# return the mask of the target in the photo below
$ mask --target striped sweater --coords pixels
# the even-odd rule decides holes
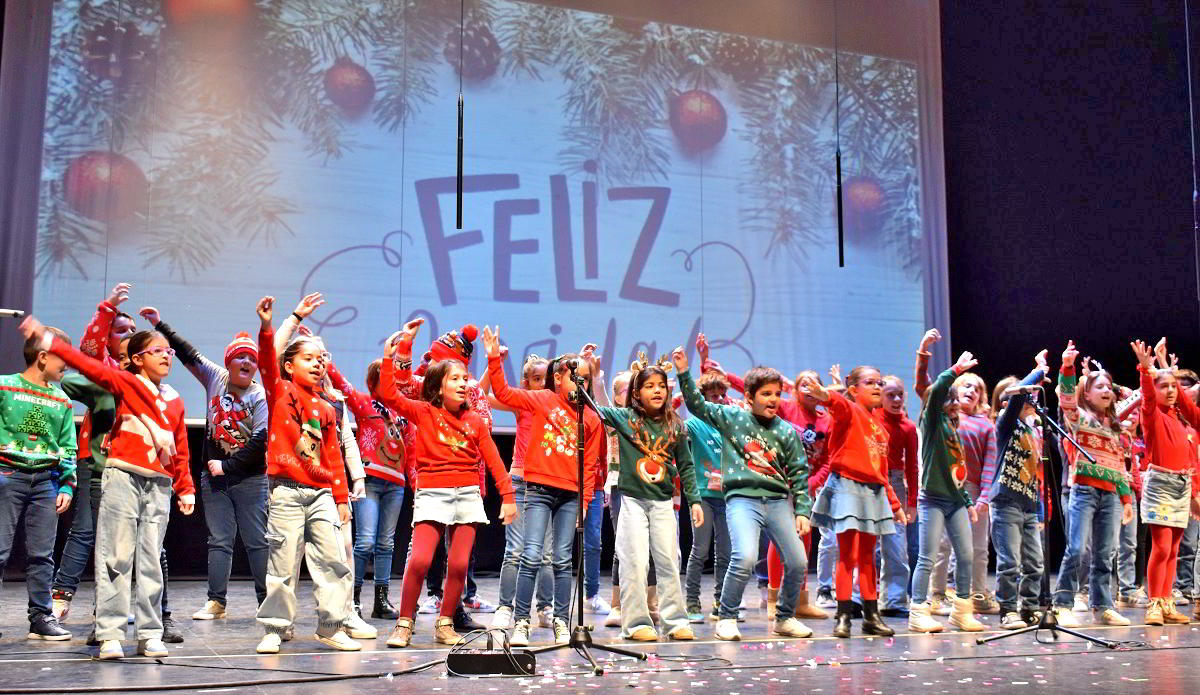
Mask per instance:
[[[1130,503],[1132,491],[1126,479],[1125,455],[1119,429],[1115,430],[1101,421],[1086,409],[1080,408],[1076,391],[1077,383],[1074,366],[1064,364],[1061,369],[1056,391],[1067,429],[1080,446],[1096,460],[1094,464],[1078,454],[1079,450],[1069,443],[1063,442],[1070,468],[1069,480],[1071,484],[1081,484],[1119,494],[1123,503]]]

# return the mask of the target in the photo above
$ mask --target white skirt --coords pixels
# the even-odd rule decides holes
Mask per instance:
[[[475,524],[488,524],[479,485],[449,488],[419,488],[413,498],[413,525],[419,522],[434,522],[446,525]]]

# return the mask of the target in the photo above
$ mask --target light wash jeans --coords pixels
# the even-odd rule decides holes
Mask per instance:
[[[258,608],[257,620],[270,632],[283,633],[293,624],[296,612],[295,577],[298,570],[298,555],[301,542],[314,587],[318,620],[317,634],[330,637],[340,629],[348,616],[352,599],[353,572],[350,566],[336,506],[330,490],[276,483],[271,489],[268,506],[267,539],[270,551],[267,572],[267,596]]]
[[[1013,612],[1023,609],[1033,610],[1039,607],[1040,581],[1044,570],[1041,537],[1037,512],[1024,512],[1012,504],[990,505],[992,541],[997,554],[997,584],[996,597],[1002,613]]]
[[[839,552],[836,535],[832,531],[821,529],[818,546],[817,561],[818,590],[832,594],[833,590],[833,579]],[[857,582],[854,589],[857,591]]]
[[[267,482],[265,473],[230,481],[229,476],[218,476],[216,480],[205,470],[201,475],[200,485],[204,516],[208,531],[208,599],[225,604],[236,536],[240,534],[248,557],[250,569],[254,580],[256,596],[259,603],[266,597],[266,585],[265,580],[268,551],[265,537],[267,509]]]
[[[97,520],[95,558],[96,604],[96,640],[123,640],[132,597],[137,639],[161,639],[163,631],[160,611],[163,589],[163,574],[160,559],[168,521],[172,482],[168,478],[136,475],[111,466],[105,468],[102,478],[102,493]]]
[[[726,516],[731,542],[731,555],[722,591],[719,615],[720,619],[736,619],[742,600],[744,589],[754,572],[759,552],[760,531],[765,530],[778,549],[784,562],[785,571],[777,606],[777,620],[782,621],[793,616],[801,583],[807,570],[807,559],[803,544],[796,532],[794,507],[788,498],[765,498],[734,495],[726,498]]]
[[[908,591],[910,572],[908,557],[908,544],[907,525],[896,523],[896,533],[880,535],[876,550],[877,562],[881,564],[883,583],[886,594],[884,609],[907,609]],[[889,471],[889,481],[899,499],[906,500],[906,483],[903,470]],[[857,582],[855,582],[855,594],[857,598]]]
[[[700,606],[700,596],[701,577],[711,549],[714,558],[714,574],[715,580],[714,603],[719,605],[724,579],[728,569],[730,550],[730,542],[725,499],[718,497],[702,497],[700,501],[704,515],[704,522],[702,526],[693,529],[693,542],[686,568],[686,605],[691,606]]]
[[[620,584],[622,637],[628,637],[639,627],[654,627],[647,603],[647,586],[644,578],[649,568],[649,558],[653,557],[656,570],[660,617],[668,633],[688,624],[679,577],[678,519],[671,500],[645,500],[625,495],[616,533],[616,552],[625,570],[625,578]]]
[[[1132,597],[1138,588],[1137,577],[1137,553],[1139,526],[1140,522],[1139,515],[1135,514],[1133,520],[1128,524],[1120,526],[1117,561],[1118,589],[1120,597]]]
[[[1174,588],[1179,590],[1187,597],[1191,597],[1196,590],[1196,567],[1198,539],[1200,539],[1200,523],[1193,519],[1189,519],[1189,523],[1184,532],[1178,552],[1177,571]]]
[[[976,522],[972,523],[968,520],[971,532],[973,554],[969,566],[969,575],[973,589],[968,589],[965,593],[957,584],[955,588],[958,597],[968,597],[972,591],[985,593],[987,588],[990,532],[990,514],[980,514]],[[936,595],[944,594],[947,587],[947,577],[951,565],[955,566],[956,585],[958,575],[957,568],[958,556],[951,553],[952,547],[948,539],[943,538],[940,543],[938,556],[933,569],[933,588]],[[980,492],[979,485],[966,481],[964,488],[973,502],[978,499]]]
[[[537,575],[541,567],[547,528],[552,528],[552,564],[554,573],[553,608],[555,618],[568,620],[572,585],[572,548],[579,505],[577,492],[533,483],[526,483],[524,548],[521,555],[514,606],[514,619],[529,619]]]
[[[920,543],[917,565],[913,575],[912,597],[913,603],[924,603],[928,601],[934,557],[944,532],[948,535],[957,557],[972,557],[972,532],[967,509],[961,502],[926,496],[922,491],[918,498],[918,522],[920,526]],[[970,596],[971,568],[969,563],[957,563],[955,570],[956,585],[960,597]],[[963,592],[964,585],[968,589]]]
[[[373,577],[375,586],[389,586],[392,570],[396,530],[405,495],[405,486],[373,476],[367,476],[365,483],[366,496],[352,503],[353,509],[354,533],[353,553],[354,557],[354,588],[361,587],[364,581],[367,564],[373,561]]]
[[[515,499],[515,503],[519,510],[516,520],[505,528],[505,536],[506,542],[501,567],[498,606],[513,607],[516,590],[519,565],[524,546],[525,511],[524,507],[526,487],[523,477],[512,477]],[[536,583],[537,605],[539,610],[552,605],[554,577],[552,567],[551,548],[553,544],[550,535],[551,528],[547,526],[544,543],[543,561],[539,570]]]
[[[1092,549],[1090,602],[1093,609],[1102,610],[1114,607],[1112,592],[1113,566],[1122,509],[1119,494],[1088,486],[1078,484],[1072,487],[1067,512],[1067,546],[1059,572],[1053,603],[1059,607],[1071,607],[1080,586],[1078,570],[1081,564],[1084,548],[1090,544]]]
[[[53,589],[67,591],[73,593],[77,590],[83,574],[92,557],[92,553],[95,542],[95,528],[100,503],[101,475],[91,471],[90,461],[81,461],[77,469],[77,486],[74,497],[74,511],[72,521],[53,582]]]

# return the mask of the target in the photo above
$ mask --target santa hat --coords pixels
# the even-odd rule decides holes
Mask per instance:
[[[466,324],[458,331],[450,331],[440,336],[431,346],[429,353],[432,362],[450,359],[458,360],[467,365],[473,352],[473,342],[478,335],[478,330],[473,324]]]
[[[238,333],[230,344],[226,348],[224,354],[224,362],[227,366],[235,356],[243,352],[249,352],[257,361],[258,355],[258,346],[256,342],[252,340],[248,333],[243,331]]]

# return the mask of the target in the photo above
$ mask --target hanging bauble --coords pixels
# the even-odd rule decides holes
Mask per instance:
[[[757,42],[744,36],[730,35],[721,39],[714,50],[713,55],[714,62],[718,67],[736,80],[748,80],[754,78],[762,72],[763,64],[763,57]]]
[[[489,78],[496,72],[500,58],[500,47],[494,35],[487,25],[481,22],[471,21],[462,28],[462,46],[460,66],[460,31],[456,28],[448,34],[443,53],[446,59],[466,80],[483,80]]]
[[[868,174],[859,174],[851,177],[843,181],[842,191],[845,228],[852,241],[859,242],[870,240],[881,230],[886,192],[879,180]]]
[[[349,58],[344,56],[338,58],[333,65],[324,74],[324,86],[327,97],[347,115],[353,117],[361,115],[371,103],[375,95],[376,87],[373,77],[366,69]]]
[[[684,149],[690,152],[697,152],[709,149],[722,140],[726,132],[728,119],[725,108],[717,97],[704,90],[694,89],[675,95],[670,99],[669,110],[669,121],[672,130]]]
[[[148,184],[145,176],[137,164],[123,155],[107,151],[89,151],[77,157],[69,163],[63,177],[63,188],[66,201],[70,207],[81,215],[100,222],[112,222],[122,220],[145,208],[148,197]]]
[[[152,61],[153,53],[153,43],[150,37],[142,34],[133,22],[118,23],[113,20],[108,20],[89,30],[85,34],[82,53],[86,67],[91,74],[102,80],[110,80],[119,87],[124,87],[134,82],[145,73]]]
[[[169,26],[176,29],[194,28],[203,25],[212,26],[241,27],[248,23],[254,12],[254,0],[163,0],[163,14]]]

